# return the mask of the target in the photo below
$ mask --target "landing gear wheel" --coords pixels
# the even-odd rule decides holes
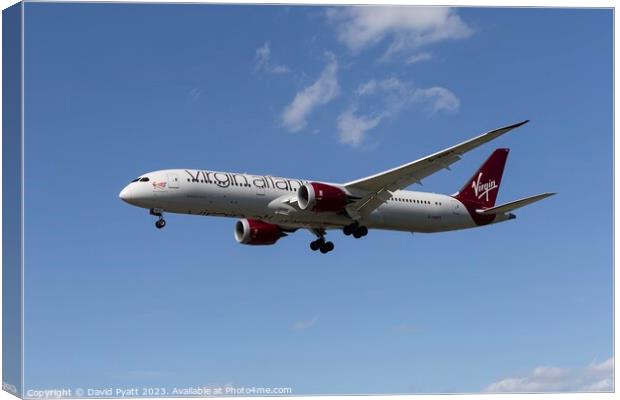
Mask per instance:
[[[310,245],[311,250],[314,251],[319,250],[322,246],[324,241],[320,240],[322,239],[318,239],[316,240],[311,242]]]
[[[356,221],[352,223],[343,227],[343,233],[348,236],[352,235],[356,238],[360,238],[366,236],[368,233],[368,228],[364,226],[360,226],[358,222]]]
[[[333,250],[334,248],[334,244],[330,241],[323,243],[320,248],[321,253],[325,254]]]
[[[166,222],[163,217],[163,209],[153,208],[149,210],[149,214],[158,217],[158,219],[155,223],[156,228],[161,229],[166,226]]]
[[[334,249],[334,244],[331,242],[325,240],[325,236],[326,232],[325,228],[317,228],[315,229],[311,229],[311,232],[315,234],[316,239],[310,243],[310,247],[312,251],[320,250],[320,252],[324,254],[329,252]]]
[[[359,228],[359,223],[356,221],[344,226],[343,229],[343,233],[347,236],[348,236],[355,233]]]
[[[332,242],[328,241],[328,242],[323,243],[321,247],[320,248],[320,252],[324,254],[329,252],[333,250],[334,249],[334,245]]]

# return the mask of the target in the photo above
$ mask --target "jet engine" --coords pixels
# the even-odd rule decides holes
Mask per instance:
[[[250,245],[273,245],[277,240],[286,235],[279,226],[258,220],[244,218],[237,221],[235,227],[235,238],[238,243]]]
[[[347,195],[342,189],[322,183],[311,182],[300,187],[298,191],[298,202],[301,209],[317,212],[335,212],[343,210],[346,205],[348,200]]]

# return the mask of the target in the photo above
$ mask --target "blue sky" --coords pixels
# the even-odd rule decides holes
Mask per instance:
[[[294,394],[451,392],[609,389],[612,356],[612,14],[610,10],[530,9],[402,9],[248,6],[78,4],[27,4],[25,21],[26,248],[25,353],[26,388],[215,385],[292,387]],[[452,168],[426,180],[422,190],[453,194],[496,146],[512,148],[498,200],[504,202],[545,191],[558,191],[559,195],[519,211],[515,221],[474,230],[430,235],[372,231],[359,242],[333,231],[336,250],[325,256],[308,250],[311,234],[301,231],[269,247],[241,246],[233,238],[234,220],[169,215],[167,228],[158,232],[147,212],[120,202],[117,194],[129,180],[144,172],[168,168],[204,168],[341,182],[356,179],[409,161],[491,129],[530,118],[531,123],[470,154]]]

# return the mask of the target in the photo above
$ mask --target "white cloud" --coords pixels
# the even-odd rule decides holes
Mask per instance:
[[[273,67],[272,65],[270,72],[277,74],[282,74],[291,72],[290,71],[290,70],[287,66],[283,65],[274,65]]]
[[[458,110],[460,106],[460,101],[451,91],[442,87],[433,87],[425,89],[419,89],[415,91],[414,98],[431,103],[434,112],[442,111],[447,112],[452,112]]]
[[[356,91],[357,96],[361,96],[375,93],[377,89],[377,81],[374,79],[360,85]]]
[[[613,391],[613,368],[614,360],[613,357],[601,363],[592,363],[584,368],[576,369],[571,369],[548,366],[539,366],[524,376],[518,377],[510,377],[491,384],[484,390],[487,392],[561,392],[568,391],[572,392],[589,391],[601,391],[606,392]]]
[[[328,54],[330,60],[318,79],[311,85],[298,92],[292,102],[284,110],[282,116],[282,125],[293,133],[301,130],[307,125],[307,118],[313,111],[316,107],[326,104],[338,95],[340,90],[337,78],[338,67],[338,63],[335,57],[332,53]]]
[[[330,8],[327,12],[327,18],[336,28],[338,39],[352,51],[357,52],[389,38],[390,43],[384,55],[384,59],[388,58],[397,53],[418,48],[422,46],[446,40],[467,38],[472,34],[472,30],[457,14],[453,9],[444,7],[381,6],[351,6],[345,7]]]
[[[371,130],[377,126],[383,117],[383,115],[380,115],[373,118],[369,116],[359,116],[355,115],[355,108],[351,107],[339,116],[337,122],[340,142],[354,146],[359,146],[361,143],[367,131]]]
[[[293,327],[294,330],[305,330],[310,328],[315,325],[318,321],[318,316],[316,316],[312,318],[312,319],[299,321],[294,324]]]
[[[423,53],[418,53],[408,57],[406,63],[409,64],[413,64],[424,61],[428,61],[428,60],[432,59],[432,54],[431,54],[427,52],[421,52]]]
[[[359,146],[369,131],[377,127],[382,120],[397,115],[403,108],[415,104],[427,104],[433,112],[453,112],[459,109],[460,102],[454,93],[447,89],[441,87],[421,88],[415,88],[410,82],[404,82],[394,77],[381,80],[371,80],[358,86],[355,92],[356,97],[352,105],[338,117],[338,134],[341,142],[354,146]],[[358,104],[369,98],[373,99],[373,113],[368,115],[358,114]],[[378,107],[382,111],[377,111]]]
[[[389,79],[380,80],[378,81],[374,79],[360,85],[356,91],[356,94],[360,96],[369,95],[375,94],[377,91],[390,92],[396,92],[401,93],[403,96],[408,89],[408,84],[402,82],[395,78],[387,78]]]
[[[271,60],[271,51],[269,42],[265,42],[263,46],[259,47],[256,51],[255,58],[255,66],[254,64],[255,71],[263,71],[276,74],[280,74],[289,73],[290,69],[284,65],[273,64]]]
[[[415,88],[411,83],[401,81],[395,78],[390,78],[382,80],[372,80],[360,85],[356,91],[357,96],[364,96],[382,93],[384,97],[384,102],[387,104],[389,113],[396,113],[401,108],[409,102],[420,102],[429,104],[433,112],[443,111],[446,112],[452,112],[458,110],[460,106],[460,102],[454,93],[445,88],[437,86],[428,88]]]

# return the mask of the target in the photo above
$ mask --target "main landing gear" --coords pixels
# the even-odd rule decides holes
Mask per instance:
[[[329,252],[334,249],[334,244],[330,241],[326,241],[325,238],[326,231],[324,228],[318,229],[310,229],[317,237],[317,239],[311,242],[310,245],[311,250],[314,251],[320,250],[320,252],[324,254]],[[362,226],[356,221],[352,223],[343,227],[343,233],[348,236],[352,236],[356,238],[360,238],[366,236],[368,233],[368,229],[366,226]]]
[[[324,254],[329,252],[333,250],[335,246],[334,246],[333,242],[329,241],[325,241],[325,239],[324,238],[320,238],[310,243],[310,247],[312,251],[320,250],[320,252]]]
[[[357,239],[358,239],[367,235],[368,233],[368,228],[364,226],[360,226],[358,222],[357,221],[343,227],[343,233],[348,236],[351,235]]]
[[[157,229],[161,229],[165,227],[166,226],[166,222],[163,217],[163,210],[159,209],[152,208],[151,210],[150,208],[150,215],[153,215],[158,217],[158,219],[155,223],[155,225]]]
[[[335,246],[334,246],[333,242],[325,240],[325,230],[324,229],[320,230],[313,230],[313,233],[319,237],[310,243],[310,247],[312,251],[320,250],[321,254],[325,254],[333,250]]]

